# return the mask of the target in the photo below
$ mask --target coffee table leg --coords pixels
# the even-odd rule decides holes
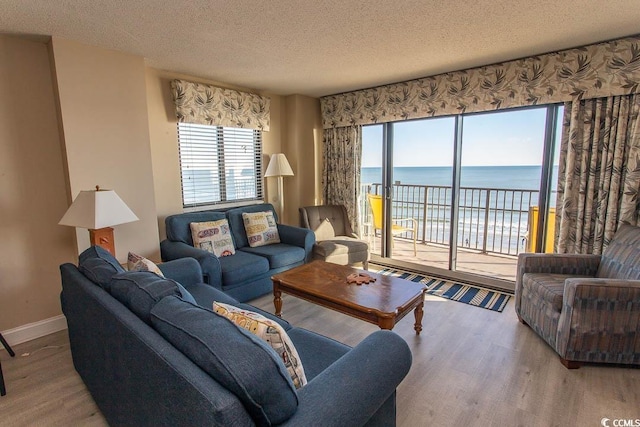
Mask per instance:
[[[281,314],[282,302],[281,295],[281,291],[278,289],[276,284],[274,284],[274,287],[273,291],[274,297],[275,315],[278,317],[282,317]]]
[[[423,307],[424,303],[425,302],[421,302],[416,308],[414,311],[415,321],[414,328],[416,332],[416,335],[419,335],[422,330]]]

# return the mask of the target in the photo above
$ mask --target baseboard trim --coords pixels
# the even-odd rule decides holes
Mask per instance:
[[[2,331],[2,335],[11,346],[12,346],[38,338],[66,329],[67,327],[66,317],[63,315],[59,315],[54,317],[35,322],[4,331]],[[1,345],[0,346],[0,350],[4,350]]]

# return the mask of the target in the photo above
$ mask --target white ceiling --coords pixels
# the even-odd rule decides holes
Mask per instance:
[[[316,97],[529,56],[640,33],[640,0],[477,0],[473,1],[421,0],[261,0],[110,0],[0,0],[0,33],[52,35],[144,56],[149,66],[283,95],[300,94]]]

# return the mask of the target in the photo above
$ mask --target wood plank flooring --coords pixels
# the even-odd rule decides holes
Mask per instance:
[[[640,419],[640,369],[605,366],[586,366],[576,370],[568,370],[562,366],[555,352],[532,331],[517,321],[511,300],[502,314],[460,303],[429,297],[425,304],[422,334],[418,338],[413,331],[413,316],[406,317],[393,329],[406,340],[413,353],[413,366],[397,391],[397,425],[405,427],[432,425],[453,426],[599,426],[601,418],[620,419]],[[15,347],[16,357],[12,358],[3,350],[0,354],[8,395],[0,398],[0,426],[104,426],[105,421],[73,368],[66,330]],[[370,333],[377,330],[375,326],[283,294],[283,317],[295,325],[315,331],[354,346]],[[254,305],[273,312],[272,296],[267,295],[253,301]]]

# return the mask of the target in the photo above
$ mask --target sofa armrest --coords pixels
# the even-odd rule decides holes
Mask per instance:
[[[393,394],[411,367],[412,357],[410,349],[404,339],[390,331],[376,331],[318,375],[298,392],[299,403],[298,409],[294,415],[282,425],[292,426],[315,425],[321,420],[324,427],[336,427],[364,425]]]
[[[172,279],[185,286],[193,285],[198,283],[202,283],[203,275],[200,265],[196,259],[188,257],[173,260],[158,264],[159,267],[165,277]]]
[[[303,248],[305,251],[305,261],[309,261],[311,257],[313,245],[315,244],[315,235],[313,231],[305,228],[291,226],[283,224],[278,224],[278,231],[281,242]]]
[[[568,360],[623,363],[636,363],[632,360],[621,360],[627,357],[633,357],[637,350],[636,342],[640,341],[640,316],[638,310],[640,306],[640,280],[634,280],[583,278],[572,278],[565,281],[562,312],[559,319],[556,349],[560,356]],[[610,361],[608,357],[615,358]]]
[[[194,258],[200,265],[203,277],[203,282],[220,289],[222,285],[222,272],[219,260],[212,254],[203,250],[193,247],[182,242],[176,242],[167,240],[163,240],[160,245],[161,249],[161,257],[164,262],[184,258]]]

